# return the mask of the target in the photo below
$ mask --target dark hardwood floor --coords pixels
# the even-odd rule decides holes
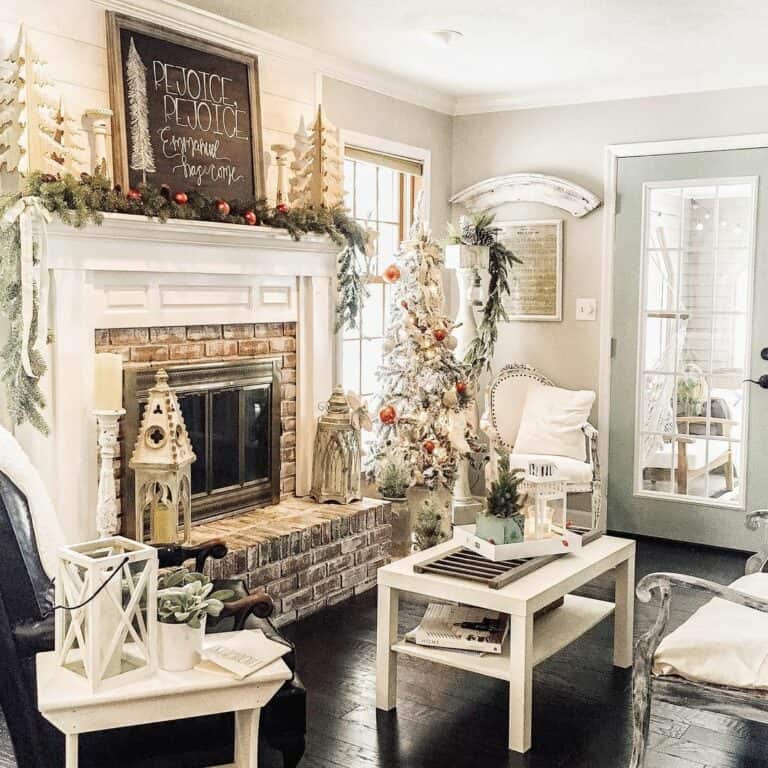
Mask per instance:
[[[308,745],[302,768],[370,768],[381,766],[417,768],[508,767],[547,768],[622,768],[627,765],[631,732],[630,672],[612,668],[612,625],[610,619],[536,669],[534,676],[533,749],[525,756],[510,754],[506,748],[507,714],[507,687],[501,682],[407,658],[399,659],[398,710],[384,714],[375,710],[375,647],[376,595],[373,591],[286,628],[286,633],[297,644],[300,673],[308,690]],[[768,765],[768,727],[659,703],[654,709],[648,768],[755,768]],[[653,571],[673,571],[705,576],[725,584],[742,575],[745,559],[743,555],[642,540],[638,545],[638,577]],[[681,623],[704,600],[678,593],[673,600],[673,625]],[[401,601],[402,630],[416,625],[424,606]],[[655,606],[637,605],[635,633],[645,631],[654,614]],[[606,579],[588,586],[582,593],[607,599],[612,596],[613,583]],[[4,724],[0,721],[0,768],[13,767],[4,738]],[[262,754],[261,768],[278,768],[282,764],[274,753]]]

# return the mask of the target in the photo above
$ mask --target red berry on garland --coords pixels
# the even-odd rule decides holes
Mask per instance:
[[[423,444],[423,448],[427,454],[432,454],[436,447],[434,442],[430,440],[426,440]]]
[[[467,388],[467,383],[463,381],[459,381],[455,383],[455,387],[456,391],[461,395],[462,395],[466,392]]]
[[[218,199],[215,203],[216,211],[222,216],[228,216],[230,212],[230,206],[228,202],[222,199]]]
[[[392,424],[396,420],[397,414],[395,409],[392,405],[387,405],[382,408],[379,412],[379,417],[380,421],[384,424]]]
[[[442,328],[438,328],[433,331],[433,335],[435,339],[439,342],[444,341],[448,334],[447,330]]]
[[[401,272],[397,265],[392,264],[385,268],[383,275],[383,279],[388,283],[393,283],[400,279]]]
[[[56,181],[56,176],[52,174],[48,173],[44,174],[40,177],[41,182],[46,183],[52,183]]]
[[[258,224],[258,219],[255,213],[251,210],[247,210],[243,215],[243,217],[247,225],[253,226]]]
[[[408,303],[406,300],[402,300],[401,303],[401,307],[407,310],[408,308]]]
[[[285,202],[281,202],[276,205],[276,210],[279,212],[284,214],[288,212],[289,208],[288,204],[284,203]]]
[[[188,194],[182,191],[178,192],[174,193],[173,198],[174,202],[179,205],[182,206],[187,204],[189,200]]]
[[[138,189],[130,188],[126,196],[130,200],[135,201],[139,201],[143,198],[141,193]]]

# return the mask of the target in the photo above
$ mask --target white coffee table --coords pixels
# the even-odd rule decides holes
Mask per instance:
[[[78,768],[78,734],[88,732],[235,711],[235,762],[230,768],[257,768],[259,718],[261,708],[274,696],[291,673],[284,661],[278,660],[242,681],[219,674],[195,669],[183,672],[159,671],[154,675],[104,691],[91,693],[83,678],[56,665],[53,651],[37,655],[37,675],[38,705],[41,714],[66,736],[66,768]],[[216,641],[221,642],[233,633],[215,634]]]
[[[581,636],[614,612],[614,665],[624,668],[632,666],[635,542],[605,535],[575,553],[568,554],[499,590],[465,579],[414,572],[414,564],[458,548],[453,542],[447,542],[380,568],[378,574],[377,662],[377,709],[390,710],[396,707],[397,655],[402,654],[508,681],[509,685],[509,749],[523,754],[531,747],[532,677],[533,668]],[[401,593],[410,593],[439,600],[452,601],[508,614],[510,618],[509,637],[501,655],[481,655],[414,645],[398,637],[398,602]],[[610,570],[616,571],[615,603],[568,594]],[[534,620],[534,613],[564,597],[564,604]]]

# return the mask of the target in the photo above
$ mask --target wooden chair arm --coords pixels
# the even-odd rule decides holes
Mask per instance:
[[[224,608],[220,615],[222,618],[232,616],[234,617],[234,631],[239,631],[243,629],[248,618],[252,614],[260,618],[267,618],[273,613],[274,605],[272,598],[264,592],[257,592],[237,599],[224,602]]]
[[[223,539],[212,539],[195,545],[181,544],[171,544],[157,545],[159,563],[161,567],[170,567],[179,566],[188,560],[194,558],[196,571],[202,573],[207,559],[211,556],[215,559],[221,559],[228,553],[228,547]]]

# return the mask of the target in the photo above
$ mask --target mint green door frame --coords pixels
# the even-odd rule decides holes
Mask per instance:
[[[608,146],[605,152],[605,185],[601,327],[600,332],[599,415],[601,465],[604,469],[604,494],[616,486],[611,484],[611,415],[612,339],[614,335],[614,312],[613,301],[616,224],[616,203],[618,171],[620,159],[730,150],[768,148],[768,134],[750,135],[616,145]],[[606,524],[609,529],[670,538],[738,549],[750,549],[755,547],[754,536],[744,530],[742,511],[717,507],[719,522],[716,536],[710,525],[698,526],[703,505],[681,501],[669,502],[678,512],[668,526],[658,512],[644,521],[623,509],[612,510],[610,500],[606,500]],[[759,390],[751,393],[752,403],[750,417],[749,482],[754,488],[746,488],[746,507],[768,506],[768,480],[755,485],[756,475],[768,477],[768,438],[755,433],[755,408],[768,409],[768,394]],[[761,339],[759,333],[753,334],[750,358],[750,375],[758,369],[755,364],[755,352],[762,342],[768,344],[768,337]],[[761,187],[768,179],[768,169],[759,168],[753,174],[761,176]],[[766,278],[766,271],[756,271],[756,279]],[[760,267],[760,253],[758,249],[756,269]],[[634,433],[626,437],[634,446]],[[762,216],[763,228],[768,227],[768,221]],[[758,203],[762,209],[766,201],[758,199]],[[753,328],[757,328],[757,319],[753,315]],[[634,494],[634,484],[626,491]],[[634,414],[635,405],[633,401],[629,406]],[[763,328],[766,318],[758,320]],[[639,498],[633,502],[644,502],[648,500]],[[766,242],[767,229],[761,241]]]

